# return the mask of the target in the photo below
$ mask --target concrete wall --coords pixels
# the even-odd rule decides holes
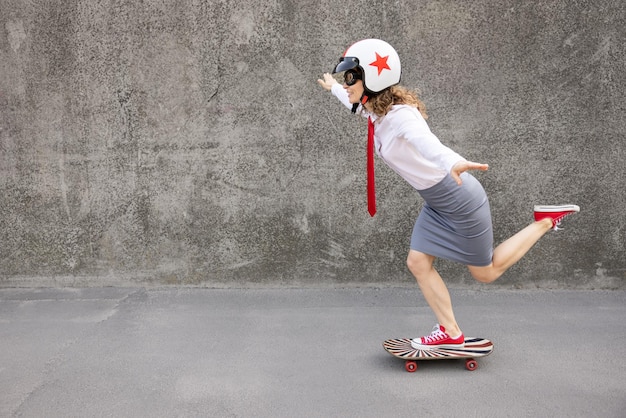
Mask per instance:
[[[395,45],[403,61],[403,84],[420,90],[429,110],[431,128],[443,141],[471,160],[490,163],[491,171],[477,174],[490,195],[497,243],[531,222],[533,204],[577,203],[583,211],[565,222],[566,231],[551,233],[498,282],[501,286],[537,287],[623,287],[626,280],[626,226],[625,63],[626,23],[624,2],[551,0],[397,1],[260,0],[255,2],[150,0],[142,1],[0,0],[0,286],[180,284],[209,286],[355,284],[412,284],[404,263],[412,225],[422,204],[418,195],[378,161],[378,215],[370,220],[365,205],[364,164],[365,122],[353,116],[315,83],[318,76],[331,69],[350,42],[367,37],[380,37]],[[462,287],[473,282],[462,266],[441,260],[437,265],[448,282]]]

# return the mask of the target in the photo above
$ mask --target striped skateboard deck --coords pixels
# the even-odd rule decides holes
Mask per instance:
[[[411,339],[407,338],[390,339],[383,342],[384,349],[395,357],[405,360],[405,369],[409,372],[415,372],[418,367],[417,361],[428,360],[457,359],[461,359],[465,360],[466,369],[471,371],[475,370],[478,366],[475,358],[487,356],[493,351],[493,343],[489,340],[481,338],[466,338],[464,348],[458,349],[447,349],[443,348],[426,350],[416,349],[411,346]]]

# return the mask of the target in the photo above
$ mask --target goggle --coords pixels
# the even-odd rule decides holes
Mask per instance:
[[[355,70],[347,70],[344,74],[344,81],[347,86],[351,86],[355,84],[358,80],[362,80],[362,76],[361,73]]]

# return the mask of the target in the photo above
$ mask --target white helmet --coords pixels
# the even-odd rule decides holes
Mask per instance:
[[[362,71],[363,81],[366,92],[372,93],[376,94],[389,87],[399,83],[401,76],[401,68],[399,56],[393,47],[386,42],[378,39],[366,39],[357,42],[349,47],[339,61],[333,72],[334,73],[343,72],[354,68],[358,68]]]

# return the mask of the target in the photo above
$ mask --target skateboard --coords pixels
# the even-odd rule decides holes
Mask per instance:
[[[487,356],[492,353],[494,347],[492,341],[481,338],[465,338],[465,344],[464,348],[454,349],[439,348],[423,350],[411,347],[411,339],[407,338],[390,339],[383,342],[383,348],[395,357],[405,360],[405,368],[407,372],[415,372],[418,368],[418,361],[427,360],[460,359],[465,361],[465,366],[467,370],[472,371],[477,370],[478,364],[475,358]]]

